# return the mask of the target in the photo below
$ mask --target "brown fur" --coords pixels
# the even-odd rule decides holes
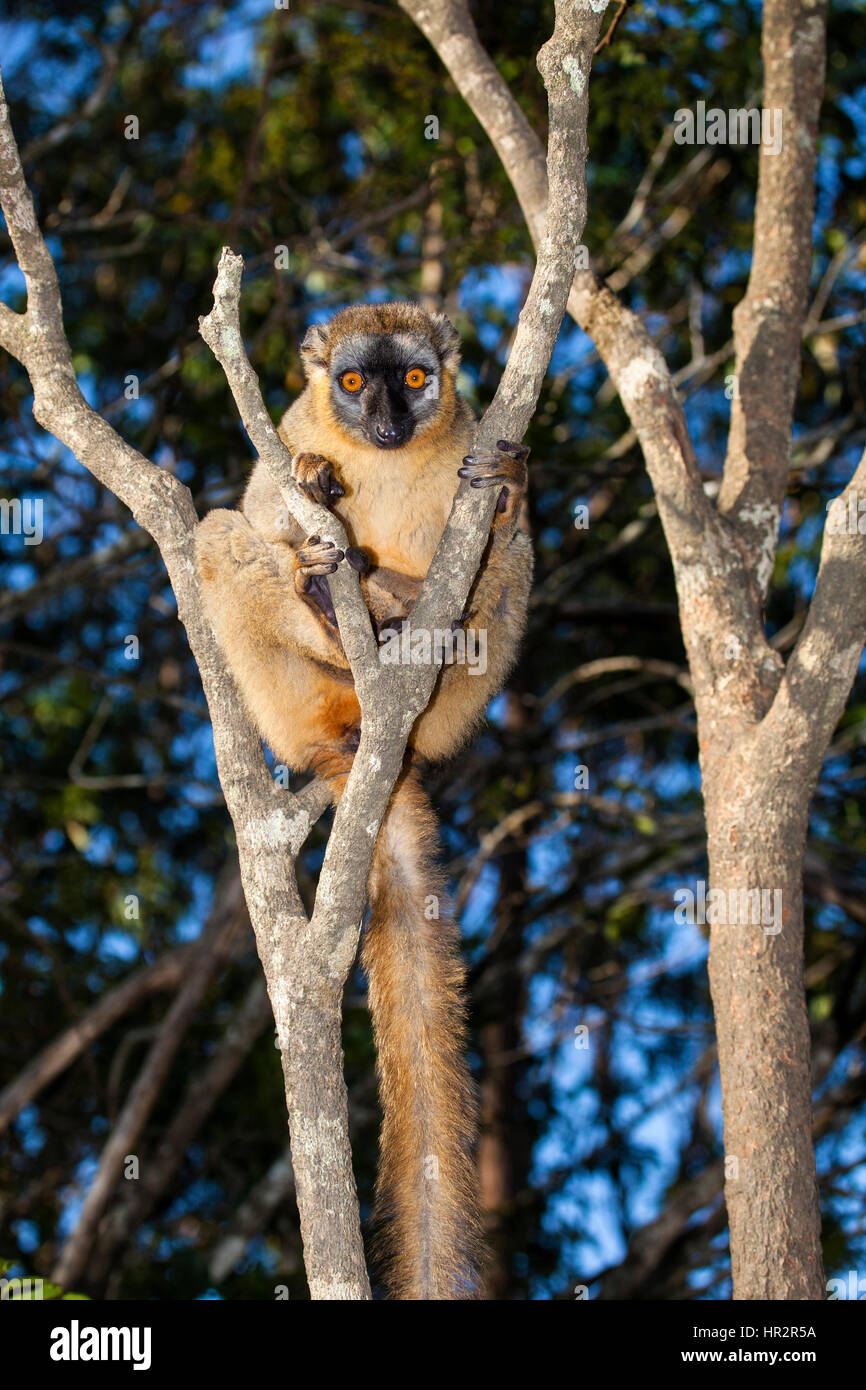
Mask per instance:
[[[362,949],[377,1048],[383,1118],[377,1220],[383,1234],[389,1292],[402,1299],[458,1299],[475,1296],[478,1280],[479,1225],[473,1148],[477,1107],[464,1056],[463,972],[457,928],[443,910],[442,886],[435,873],[435,819],[414,769],[399,780],[377,842],[369,886],[371,918]],[[334,504],[353,544],[364,549],[375,567],[361,581],[367,603],[377,619],[407,614],[439,542],[458,481],[457,470],[472,441],[472,415],[454,388],[459,357],[455,333],[443,315],[428,315],[416,305],[390,304],[352,308],[307,333],[302,352],[310,384],[281,421],[280,432],[294,454],[324,455],[345,492]],[[338,799],[351,765],[349,738],[358,726],[359,708],[337,630],[295,586],[298,550],[306,539],[288,516],[266,469],[256,466],[245,494],[242,512],[212,511],[198,527],[196,563],[211,621],[254,721],[277,757],[296,770],[313,770],[328,780]],[[460,663],[444,668],[431,703],[412,730],[409,749],[426,760],[450,757],[471,736],[509,671],[522,633],[531,574],[531,546],[517,524],[521,498],[513,494],[504,513],[498,513],[463,626],[487,630],[487,672],[474,676]],[[437,414],[405,447],[384,452],[345,433],[332,410],[328,366],[333,347],[349,335],[377,333],[424,333],[440,354],[442,372]]]

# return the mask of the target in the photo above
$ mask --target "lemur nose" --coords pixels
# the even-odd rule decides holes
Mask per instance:
[[[399,434],[398,430],[392,426],[381,427],[377,424],[376,429],[377,438],[384,444],[393,444],[398,440]]]

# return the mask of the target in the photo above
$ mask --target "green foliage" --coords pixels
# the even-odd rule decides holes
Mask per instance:
[[[70,1292],[64,1292],[60,1286],[20,1271],[21,1267],[18,1261],[0,1259],[0,1281],[4,1285],[0,1297],[4,1301],[87,1301],[87,1295]]]

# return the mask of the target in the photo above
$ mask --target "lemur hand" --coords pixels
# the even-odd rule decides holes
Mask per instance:
[[[323,456],[313,453],[301,453],[293,459],[293,473],[298,484],[309,499],[330,509],[337,500],[345,495],[345,489],[337,479],[334,465]]]
[[[497,500],[493,524],[495,529],[510,531],[514,529],[528,481],[526,462],[530,452],[528,446],[498,439],[495,453],[466,456],[458,472],[459,477],[468,479],[472,488],[481,488],[503,484]]]
[[[317,535],[308,538],[304,546],[295,551],[295,583],[297,592],[316,606],[328,621],[336,626],[336,616],[325,577],[335,572],[339,563],[344,557],[344,552],[327,539],[323,541]]]

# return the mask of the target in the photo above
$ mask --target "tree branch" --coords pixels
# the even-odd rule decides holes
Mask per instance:
[[[709,574],[706,548],[708,541],[721,559],[731,551],[728,541],[721,535],[713,509],[704,493],[689,438],[682,407],[665,362],[638,318],[589,269],[574,272],[567,305],[569,314],[592,339],[613,380],[641,444],[658,498],[660,513],[678,574],[690,566]],[[494,146],[515,191],[536,249],[542,244],[546,228],[549,191],[548,167],[541,142],[479,40],[466,0],[399,0],[402,9],[414,20],[436,50],[461,93]]]
[[[207,1065],[192,1076],[170,1124],[163,1134],[154,1154],[143,1159],[139,1181],[130,1185],[125,1201],[116,1203],[101,1233],[97,1249],[89,1262],[88,1273],[97,1282],[106,1274],[115,1250],[147,1219],[162,1197],[183,1160],[195,1136],[218,1100],[232,1082],[237,1072],[272,1017],[263,975],[257,974],[240,1006],[230,1020]]]
[[[75,1062],[91,1043],[145,998],[160,991],[177,989],[182,979],[195,946],[191,943],[168,952],[152,963],[133,973],[102,997],[85,1015],[46,1046],[0,1094],[0,1133],[63,1071]],[[227,948],[236,944],[225,942]]]
[[[632,0],[619,0],[619,7],[606,33],[596,46],[594,51],[596,55],[600,52],[607,46],[611,44],[616,30]]]
[[[772,573],[778,529],[788,484],[793,409],[800,375],[800,341],[806,310],[811,267],[818,119],[824,88],[826,0],[765,0],[762,20],[763,114],[780,119],[781,148],[775,153],[771,145],[761,141],[751,269],[747,291],[734,313],[735,371],[738,389],[732,401],[727,456],[718,506],[744,541],[761,599],[765,598]]]
[[[87,1193],[76,1227],[62,1248],[51,1277],[65,1289],[76,1284],[84,1270],[98,1226],[114,1191],[127,1156],[135,1153],[140,1135],[157,1099],[162,1084],[192,1019],[220,966],[222,953],[215,949],[220,936],[235,929],[231,914],[220,913],[213,918],[198,941],[182,986],[160,1025],[158,1033],[100,1156],[99,1167]]]
[[[255,1185],[236,1213],[230,1227],[221,1237],[211,1252],[208,1269],[210,1281],[218,1285],[223,1281],[242,1257],[253,1237],[264,1229],[276,1209],[294,1189],[294,1182],[290,1150],[286,1148],[271,1165],[265,1174]]]
[[[843,712],[855,678],[866,634],[866,533],[866,511],[859,508],[866,503],[866,451],[846,488],[829,506],[817,579],[803,628],[786,665],[783,679],[769,712],[757,730],[757,765],[770,765],[771,750],[785,749],[783,776],[792,785],[814,785],[836,725]]]

